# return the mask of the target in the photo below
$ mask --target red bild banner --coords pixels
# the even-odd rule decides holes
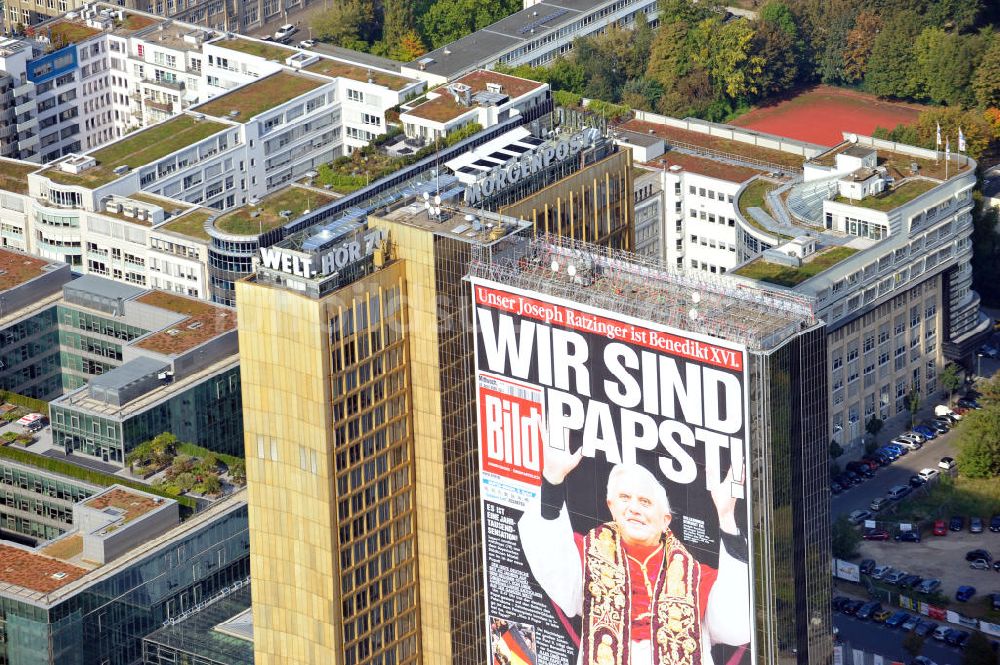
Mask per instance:
[[[607,338],[735,371],[743,371],[743,352],[664,332],[642,327],[508,292],[477,285],[475,289],[475,302],[479,304],[520,316],[534,319],[564,328],[603,335]]]

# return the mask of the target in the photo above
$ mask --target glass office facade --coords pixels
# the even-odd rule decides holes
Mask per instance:
[[[14,323],[0,330],[0,390],[10,391],[38,399],[51,399],[62,392],[60,373],[60,357],[56,313],[54,308],[49,308],[32,316]]]
[[[42,472],[38,470],[16,464],[4,459],[0,465],[0,530],[6,538],[17,533],[12,539],[31,542],[54,539],[72,527],[72,505],[97,493],[99,487]]]
[[[0,598],[0,665],[130,665],[140,661],[142,654],[142,638],[162,626],[164,621],[188,610],[249,575],[249,545],[247,509],[245,502],[235,501],[233,505],[222,507],[213,515],[203,514],[174,532],[175,536],[147,553],[49,606],[33,605],[6,591]]]
[[[827,429],[828,388],[825,327],[817,326],[802,333],[768,353],[754,353],[750,367],[751,467],[753,486],[752,512],[757,645],[761,663],[797,663],[801,665],[830,662],[832,651],[829,496],[829,441]]]
[[[250,587],[247,585],[198,611],[178,623],[160,628],[143,640],[143,665],[253,665],[253,645],[252,641],[216,630],[216,626],[236,616],[250,607],[251,600]]]

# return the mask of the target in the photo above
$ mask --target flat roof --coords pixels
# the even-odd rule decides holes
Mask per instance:
[[[318,61],[306,67],[305,70],[314,73],[332,77],[341,77],[360,82],[366,82],[371,78],[372,83],[397,91],[401,90],[417,82],[416,80],[404,77],[400,75],[386,72],[374,68],[370,68],[325,57],[321,57]]]
[[[28,590],[43,593],[55,591],[81,578],[90,571],[64,561],[0,542],[0,582],[18,586]]]
[[[11,289],[44,274],[46,269],[52,262],[44,259],[5,249],[0,249],[0,292]]]
[[[153,497],[128,490],[127,488],[120,486],[115,486],[85,500],[83,505],[96,510],[104,510],[108,508],[114,508],[124,512],[123,518],[125,523],[132,521],[160,507],[164,502]]]
[[[420,69],[422,60],[429,58],[434,61],[423,66],[424,71],[450,79],[456,75],[475,67],[493,63],[504,52],[519,45],[551,33],[561,27],[614,2],[614,0],[546,0],[509,15],[497,22],[428,53],[407,65],[412,68]]]
[[[205,223],[214,215],[218,215],[217,211],[202,208],[198,208],[172,218],[155,229],[159,231],[165,231],[203,241],[210,241],[211,239],[204,227]]]
[[[139,356],[101,374],[93,376],[88,384],[91,389],[119,390],[135,382],[152,374],[169,369],[170,365],[163,361],[159,361],[146,356]]]
[[[24,194],[28,193],[28,186],[27,175],[40,169],[42,165],[3,158],[0,161],[0,189],[17,193]]]
[[[683,129],[664,124],[632,119],[618,126],[618,128],[629,131],[659,136],[668,143],[680,147],[692,146],[696,149],[702,149],[725,155],[731,155],[736,159],[743,157],[765,162],[788,169],[800,170],[805,160],[803,156],[709,135],[705,133]]]
[[[129,300],[146,292],[143,288],[91,274],[87,274],[79,277],[64,285],[64,292],[79,292],[84,294],[95,295],[105,299],[114,300],[118,299]]]
[[[877,195],[867,196],[859,200],[854,200],[838,195],[832,200],[836,202],[883,212],[888,212],[907,203],[917,197],[942,184],[936,181],[919,178],[912,178],[903,181]]]
[[[312,188],[302,188],[290,186],[264,197],[255,205],[246,205],[223,215],[215,220],[214,225],[221,232],[236,235],[255,236],[288,223],[300,216],[307,210],[313,210],[337,198]],[[259,216],[251,217],[251,211],[260,210]],[[283,218],[280,213],[287,210],[292,213]]]
[[[194,654],[208,662],[219,665],[245,665],[253,662],[252,623],[250,617],[250,585],[242,585],[239,589],[228,595],[205,603],[202,608],[175,622],[170,622],[143,638],[147,642],[159,644],[183,653]],[[249,631],[239,631],[243,624],[249,624]]]
[[[785,287],[793,287],[823,272],[842,261],[857,253],[858,249],[846,246],[835,246],[823,249],[806,258],[800,266],[790,266],[766,261],[763,256],[759,256],[740,267],[731,271],[732,274]]]
[[[494,212],[446,204],[442,206],[443,213],[441,217],[431,215],[429,210],[424,207],[422,197],[413,197],[409,203],[385,214],[373,214],[374,217],[420,229],[475,245],[489,246],[514,233],[530,226],[531,221],[521,220]],[[482,223],[477,231],[471,223],[464,221],[467,214],[475,215]]]
[[[296,49],[284,46],[274,42],[252,39],[241,36],[212,42],[213,45],[239,52],[271,60],[276,60],[282,63],[289,57],[298,52]]]
[[[95,187],[111,182],[121,177],[114,174],[114,169],[120,166],[127,166],[133,170],[154,162],[173,153],[227,129],[227,125],[210,120],[198,119],[191,115],[181,114],[164,122],[127,136],[116,142],[87,154],[97,160],[97,165],[77,174],[65,172],[56,165],[47,168],[41,173],[54,181],[62,184]]]
[[[487,91],[487,84],[497,84],[501,86],[503,93],[513,100],[543,87],[544,83],[487,70],[479,70],[465,75],[452,82],[468,85],[471,89],[471,95]],[[438,122],[447,122],[479,107],[474,100],[469,106],[456,102],[453,93],[445,85],[432,90],[440,96],[424,102],[405,112],[407,115]]]
[[[756,169],[691,155],[674,150],[670,150],[660,157],[646,164],[649,168],[668,169],[672,166],[679,166],[685,171],[734,183],[742,183],[764,172],[762,169]]]
[[[143,338],[135,342],[133,346],[166,355],[174,355],[183,353],[211,339],[236,328],[237,316],[234,310],[177,294],[156,290],[146,292],[135,301],[181,314],[187,317],[166,329]]]
[[[196,107],[195,111],[218,117],[226,117],[237,122],[244,122],[262,113],[322,86],[325,82],[313,77],[285,71],[281,71],[235,89]],[[237,115],[232,115],[231,111],[237,111]]]
[[[96,35],[101,34],[101,30],[91,27],[80,21],[61,18],[53,22],[34,27],[35,35],[48,37],[53,48],[59,48],[80,42]]]

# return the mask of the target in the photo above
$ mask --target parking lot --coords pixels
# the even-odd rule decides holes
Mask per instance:
[[[921,543],[903,543],[892,541],[863,541],[861,547],[861,559],[872,558],[879,565],[890,565],[895,569],[919,576],[925,579],[934,578],[942,581],[940,592],[948,598],[952,609],[961,610],[963,604],[955,601],[955,590],[962,585],[971,585],[977,589],[977,594],[964,605],[983,611],[969,612],[980,617],[988,608],[988,594],[1000,591],[1000,574],[990,570],[973,570],[965,560],[965,552],[980,548],[988,550],[994,555],[1000,555],[1000,533],[994,533],[987,530],[980,534],[968,533],[968,519],[966,519],[966,530],[961,532],[949,531],[947,536],[935,536],[925,532]],[[989,515],[983,517],[988,521]]]

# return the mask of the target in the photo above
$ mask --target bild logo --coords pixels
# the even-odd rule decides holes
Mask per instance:
[[[506,382],[498,381],[493,388],[480,384],[481,434],[483,469],[513,479],[535,483],[539,482],[542,463],[542,439],[540,429],[542,417],[541,391],[521,388]]]

